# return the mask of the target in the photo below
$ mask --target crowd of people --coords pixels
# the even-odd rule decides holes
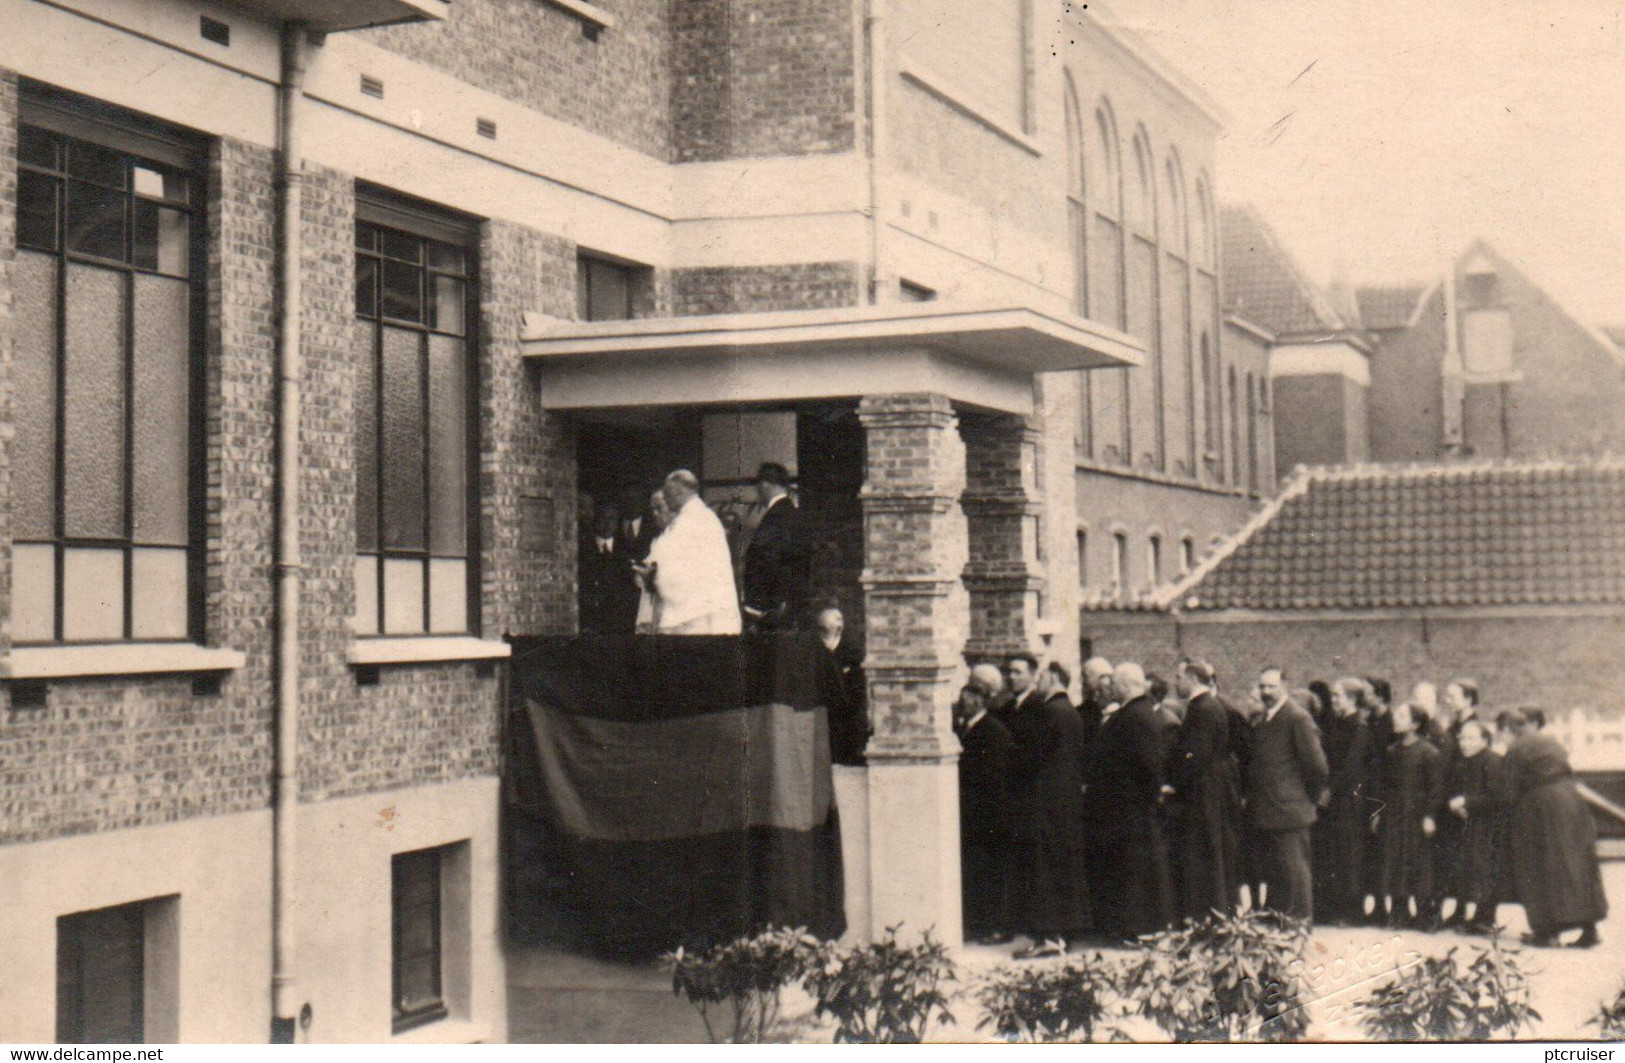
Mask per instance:
[[[1267,668],[1244,697],[1221,695],[1213,665],[1195,657],[1179,661],[1171,686],[1136,663],[1090,659],[1084,667],[1082,704],[1071,703],[1067,670],[1024,653],[974,667],[954,709],[963,750],[960,765],[962,868],[966,938],[992,944],[1028,937],[1017,957],[1057,956],[1079,941],[1110,942],[1132,939],[1182,920],[1253,905],[1326,925],[1381,925],[1490,934],[1504,902],[1524,906],[1531,944],[1552,946],[1577,929],[1573,947],[1593,947],[1607,907],[1595,851],[1595,829],[1562,745],[1542,732],[1544,716],[1534,708],[1485,713],[1474,681],[1458,678],[1443,690],[1424,682],[1396,704],[1387,681],[1350,677],[1292,688],[1283,669]]]

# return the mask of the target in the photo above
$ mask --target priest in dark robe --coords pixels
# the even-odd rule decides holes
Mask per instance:
[[[1006,677],[1016,698],[1009,726],[1015,745],[1010,772],[1010,801],[1013,824],[1011,879],[1011,927],[1032,937],[1032,945],[1015,954],[1020,959],[1064,954],[1069,938],[1089,929],[1091,922],[1081,816],[1082,726],[1075,709],[1063,699],[1052,701],[1039,683],[1037,660],[1024,652],[1006,659]]]
[[[1234,822],[1229,769],[1229,714],[1213,692],[1214,668],[1204,660],[1182,660],[1175,677],[1176,688],[1187,705],[1174,742],[1165,791],[1169,822],[1170,863],[1178,896],[1178,915],[1200,920],[1213,911],[1228,912],[1234,902],[1236,885]]]
[[[1009,772],[1015,749],[1014,741],[1005,725],[988,711],[990,694],[973,681],[963,689],[954,707],[955,725],[962,747],[959,768],[960,823],[964,937],[968,940],[991,945],[1010,941],[1008,877],[1011,867]]]
[[[1366,773],[1369,788],[1374,792],[1380,789],[1384,775],[1388,749],[1394,738],[1391,713],[1392,691],[1390,682],[1382,677],[1366,676],[1365,681],[1371,690],[1370,710],[1366,715],[1369,740]],[[1383,888],[1382,876],[1383,872],[1382,842],[1379,830],[1368,829],[1364,863],[1365,893],[1372,906],[1367,921],[1368,925],[1382,925],[1387,918],[1382,906]]]
[[[1597,862],[1595,825],[1574,780],[1566,750],[1555,739],[1534,730],[1525,713],[1512,713],[1509,724],[1516,737],[1503,761],[1511,791],[1509,834],[1514,899],[1523,905],[1530,925],[1530,944],[1555,946],[1559,934],[1568,929],[1581,928],[1575,947],[1592,947],[1600,941],[1596,926],[1609,912]]]
[[[1091,863],[1103,894],[1094,898],[1097,930],[1116,939],[1132,938],[1161,929],[1172,919],[1173,899],[1163,827],[1163,788],[1166,778],[1164,731],[1161,709],[1149,695],[1144,670],[1134,662],[1122,662],[1114,670],[1113,685],[1123,706],[1106,719],[1097,739],[1084,796]]]
[[[1450,770],[1446,820],[1458,821],[1456,860],[1447,869],[1450,892],[1459,905],[1452,918],[1466,933],[1489,934],[1494,930],[1504,868],[1505,834],[1504,828],[1507,791],[1503,755],[1489,748],[1490,734],[1486,722],[1474,717],[1465,721],[1456,731],[1458,755]]]
[[[1112,666],[1105,658],[1093,657],[1084,663],[1082,681],[1083,688],[1081,701],[1078,710],[1084,725],[1084,735],[1087,746],[1092,748],[1108,709],[1115,700],[1112,684]]]
[[[1405,702],[1393,708],[1391,715],[1395,739],[1388,752],[1380,795],[1382,809],[1373,820],[1382,840],[1383,893],[1392,923],[1432,929],[1436,918],[1434,880],[1435,873],[1433,843],[1437,828],[1436,817],[1444,803],[1445,769],[1442,756],[1426,737],[1428,718],[1424,710]]]
[[[1328,784],[1319,804],[1320,812],[1313,830],[1313,847],[1317,921],[1329,925],[1353,925],[1364,919],[1364,864],[1370,815],[1380,807],[1372,793],[1367,774],[1370,761],[1369,730],[1363,716],[1369,709],[1371,690],[1363,680],[1347,676],[1330,687],[1331,713],[1323,729],[1322,741],[1328,764]]]

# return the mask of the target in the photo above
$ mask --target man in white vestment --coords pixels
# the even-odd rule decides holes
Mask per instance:
[[[700,497],[698,479],[688,470],[677,470],[668,476],[661,491],[673,515],[670,525],[653,541],[646,564],[639,568],[658,600],[656,631],[661,634],[704,635],[740,634],[741,619],[730,551],[722,523]]]

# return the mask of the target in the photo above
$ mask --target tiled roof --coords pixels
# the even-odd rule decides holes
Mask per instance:
[[[1228,203],[1221,206],[1220,216],[1226,310],[1281,334],[1342,330],[1349,327],[1329,301],[1281,245],[1273,231],[1253,207]]]
[[[1363,328],[1371,330],[1386,330],[1406,327],[1426,286],[1421,284],[1362,287],[1356,291],[1355,296]]]
[[[1360,609],[1545,604],[1625,604],[1625,460],[1610,458],[1585,462],[1365,467],[1304,470],[1251,523],[1183,579],[1158,591],[1151,605],[1186,610]]]

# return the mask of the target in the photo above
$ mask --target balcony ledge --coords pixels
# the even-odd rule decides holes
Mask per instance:
[[[231,0],[231,6],[278,22],[296,20],[305,24],[311,31],[327,33],[409,22],[442,21],[448,17],[451,8],[448,0]]]

